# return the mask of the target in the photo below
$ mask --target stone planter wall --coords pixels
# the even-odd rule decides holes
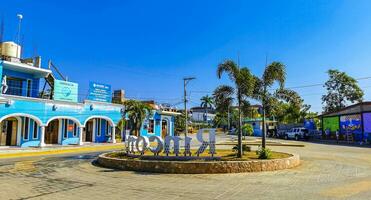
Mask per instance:
[[[206,162],[198,161],[166,161],[144,160],[123,159],[108,157],[107,153],[99,156],[96,163],[103,167],[122,170],[145,172],[163,173],[186,174],[203,174],[226,173],[233,173],[256,172],[280,170],[292,168],[300,165],[300,159],[298,155],[293,155],[287,158],[267,160],[236,161],[204,161]]]

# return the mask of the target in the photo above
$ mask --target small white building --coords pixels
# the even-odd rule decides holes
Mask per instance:
[[[215,116],[215,111],[214,109],[209,107],[210,108],[198,107],[194,107],[190,109],[190,119],[195,122],[211,122],[214,120]]]

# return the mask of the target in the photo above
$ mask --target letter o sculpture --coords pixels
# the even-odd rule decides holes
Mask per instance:
[[[136,148],[139,153],[144,154],[144,153],[146,150],[149,144],[149,140],[148,137],[143,136],[139,136],[137,139],[136,144]],[[142,146],[140,145],[141,141],[143,143]]]

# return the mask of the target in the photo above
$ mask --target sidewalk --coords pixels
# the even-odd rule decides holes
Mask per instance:
[[[75,146],[71,145],[65,146],[59,145],[49,146],[41,148],[24,148],[14,147],[4,148],[0,148],[0,159],[16,158],[21,157],[41,156],[48,155],[53,155],[73,153],[95,152],[100,151],[110,151],[119,150],[124,148],[124,145],[121,143],[112,144],[110,143],[104,143],[99,144],[97,143],[93,143],[91,144],[87,144],[80,146]]]

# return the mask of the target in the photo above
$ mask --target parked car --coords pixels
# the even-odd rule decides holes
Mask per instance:
[[[285,139],[293,139],[297,140],[302,139],[309,139],[309,131],[305,128],[302,127],[298,128],[292,128],[291,130],[287,131],[285,135]]]

